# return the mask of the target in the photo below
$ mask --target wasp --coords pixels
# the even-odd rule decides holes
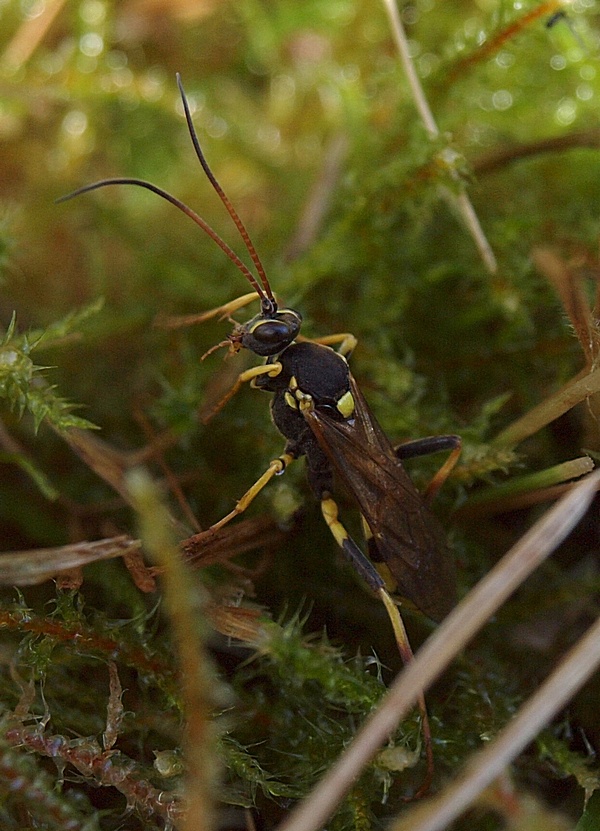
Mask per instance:
[[[432,620],[440,621],[451,609],[456,601],[454,568],[443,530],[427,504],[458,459],[460,440],[457,436],[429,437],[394,447],[378,423],[349,370],[348,360],[357,342],[350,333],[331,335],[315,341],[300,337],[302,318],[297,310],[278,306],[263,266],[245,226],[208,165],[198,139],[180,76],[176,76],[186,119],[197,159],[237,228],[256,271],[256,276],[200,215],[165,190],[145,180],[124,177],[105,179],[85,186],[57,200],[61,201],[109,185],[132,185],[148,189],[180,209],[208,234],[244,276],[254,291],[236,300],[193,318],[198,321],[219,315],[228,317],[258,298],[261,311],[244,324],[236,323],[226,339],[208,352],[225,345],[234,353],[246,348],[265,361],[241,373],[232,388],[205,420],[222,408],[244,383],[272,394],[271,413],[274,424],[285,439],[284,451],[241,498],[232,511],[207,530],[213,533],[244,511],[268,482],[301,456],[305,458],[309,486],[320,503],[322,514],[344,556],[386,607],[402,659],[407,662],[413,656],[394,595],[406,599]],[[369,557],[364,554],[340,521],[334,495],[334,475],[356,500],[363,522]],[[420,494],[402,465],[402,459],[442,450],[451,452],[424,497]],[[429,772],[428,781],[419,792],[428,789],[432,768],[431,738],[423,696],[420,701]],[[170,325],[186,322],[191,318],[175,318]]]

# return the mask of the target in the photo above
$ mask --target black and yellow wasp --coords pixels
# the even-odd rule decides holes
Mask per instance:
[[[135,178],[108,178],[76,190],[58,202],[107,185],[136,185],[154,192],[184,212],[216,242],[250,283],[254,292],[195,318],[204,319],[218,315],[229,316],[257,298],[260,302],[260,312],[245,324],[236,324],[224,343],[234,352],[246,348],[266,361],[245,371],[216,409],[220,409],[245,381],[259,389],[272,393],[271,412],[274,424],[287,441],[283,452],[238,502],[233,510],[208,530],[213,532],[244,511],[266,484],[297,458],[305,456],[309,484],[321,505],[323,515],[343,553],[374,593],[385,603],[403,660],[410,660],[412,653],[393,594],[405,598],[431,619],[440,621],[456,603],[454,569],[442,528],[401,464],[401,458],[445,450],[452,452],[433,483],[428,495],[438,488],[460,453],[460,440],[455,436],[429,437],[394,448],[371,411],[350,372],[347,360],[357,342],[352,335],[332,335],[317,341],[299,339],[302,317],[296,310],[279,307],[257,253],[242,222],[206,162],[193,125],[190,109],[178,74],[177,80],[192,141],[200,164],[236,226],[255,267],[257,277],[202,218],[174,196],[151,183]],[[366,556],[338,520],[338,508],[333,496],[335,474],[358,503],[370,555]],[[431,770],[431,744],[424,699],[420,699],[427,752]]]

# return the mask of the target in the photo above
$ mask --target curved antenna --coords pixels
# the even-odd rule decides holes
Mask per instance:
[[[70,193],[55,200],[58,204],[87,192],[111,185],[135,185],[151,191],[172,204],[193,220],[223,251],[242,273],[260,297],[263,308],[276,309],[276,303],[270,290],[267,294],[257,281],[253,274],[238,256],[230,247],[211,227],[206,221],[179,199],[156,185],[141,179],[124,177],[106,179],[84,186]]]
[[[212,172],[203,153],[194,127],[190,110],[179,72],[176,76],[190,135],[198,159],[207,177],[224,204],[226,209],[237,228],[249,254],[256,268],[266,296],[276,307],[276,303],[264,268],[256,250],[241,219]]]

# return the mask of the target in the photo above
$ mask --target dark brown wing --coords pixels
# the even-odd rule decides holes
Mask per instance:
[[[353,422],[337,421],[316,410],[304,412],[305,418],[317,440],[327,455],[339,477],[353,495],[372,533],[379,553],[398,585],[399,593],[411,601],[425,614],[435,620],[443,618],[456,602],[454,567],[444,533],[435,516],[430,511],[397,457],[391,444],[370,410],[355,381],[351,377],[351,388],[356,407]]]

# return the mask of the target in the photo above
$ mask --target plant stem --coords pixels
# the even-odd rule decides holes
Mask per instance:
[[[410,54],[408,43],[395,0],[382,0],[389,18],[392,32],[415,104],[430,138],[435,140],[440,136],[440,132],[428,102]],[[445,199],[451,206],[457,210],[468,230],[488,271],[492,274],[496,273],[498,268],[495,255],[487,239],[468,195],[464,189],[457,195],[453,194],[449,189],[443,187],[442,191]],[[450,174],[459,183],[459,173],[451,169]]]

